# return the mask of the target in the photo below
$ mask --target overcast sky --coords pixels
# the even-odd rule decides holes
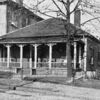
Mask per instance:
[[[100,21],[98,20],[97,20],[87,23],[83,28],[82,26],[83,29],[89,31],[87,32],[91,32],[94,36],[99,36],[100,38]],[[86,19],[87,20],[91,18],[91,16],[87,14],[83,14],[85,15],[82,15],[81,20],[83,23]],[[35,0],[24,0],[24,3],[28,5],[28,6],[33,5]],[[99,3],[96,3],[96,7],[97,6],[100,8],[100,0],[92,0],[90,1],[95,1]],[[47,0],[47,4],[49,4],[51,0]],[[93,15],[95,16],[100,16],[99,12],[98,14]],[[51,8],[55,6],[50,6]],[[70,21],[73,23],[73,20]],[[71,18],[73,19],[73,15]],[[48,17],[43,17],[46,18]],[[100,10],[100,9],[99,9],[99,10]]]

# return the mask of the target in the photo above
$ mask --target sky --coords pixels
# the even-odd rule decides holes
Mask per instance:
[[[93,21],[87,23],[88,23],[81,27],[83,30],[86,30],[88,32],[97,37],[100,37],[100,21],[99,20],[93,20]],[[100,16],[100,0],[95,0],[96,2],[94,2],[94,0],[91,0],[97,6],[96,10],[98,10],[99,9],[99,13],[94,13],[95,11],[90,9],[90,8],[89,11],[92,11],[92,13],[94,17]],[[83,22],[89,19],[94,18],[88,14],[85,13],[85,14],[81,14],[81,22]],[[34,0],[34,3],[33,0],[24,0],[24,2],[26,5],[31,6],[34,5],[34,4],[36,0]],[[46,4],[46,5],[50,5],[50,2],[51,0],[47,0],[47,2],[44,5]],[[74,17],[73,17],[74,15],[71,16],[71,19],[73,19],[71,21],[72,24],[74,22]],[[52,9],[52,8],[56,8],[54,6],[50,6],[50,8]],[[41,16],[44,18],[47,19],[48,17]],[[53,14],[55,13],[49,13],[54,16]],[[41,8],[42,9],[43,7]],[[97,3],[96,3],[97,2]],[[96,3],[96,4],[95,3]]]

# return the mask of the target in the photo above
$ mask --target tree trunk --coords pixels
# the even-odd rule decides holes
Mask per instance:
[[[67,0],[67,4],[66,9],[67,12],[66,13],[67,17],[66,15],[67,25],[66,29],[67,35],[67,47],[66,51],[67,57],[67,77],[70,78],[72,77],[72,70],[71,57],[71,50],[70,46],[71,48],[70,38],[71,34],[70,36],[70,24],[69,26],[70,20],[70,2],[71,1]]]
[[[72,77],[72,69],[71,56],[71,50],[70,45],[71,45],[69,41],[67,43],[66,54],[67,52],[67,77],[70,78]]]

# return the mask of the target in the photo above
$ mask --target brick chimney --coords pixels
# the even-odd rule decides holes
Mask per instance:
[[[77,9],[74,13],[74,25],[78,27],[80,27],[81,17],[81,13],[80,9]]]

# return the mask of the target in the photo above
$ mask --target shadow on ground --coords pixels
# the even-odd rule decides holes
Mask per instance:
[[[32,84],[34,82],[42,82],[49,83],[60,84],[72,86],[82,87],[91,88],[100,89],[100,80],[92,79],[91,80],[87,79],[81,79],[83,78],[79,79],[78,79],[73,82],[68,83],[68,80],[70,80],[66,77],[60,77],[56,76],[58,77],[54,76],[45,76],[41,77],[43,76],[39,76],[25,77],[23,80],[19,79],[20,80],[16,79],[12,79],[13,73],[9,72],[4,72],[0,71],[0,89],[11,89],[16,90],[17,87],[22,87],[27,84]]]

